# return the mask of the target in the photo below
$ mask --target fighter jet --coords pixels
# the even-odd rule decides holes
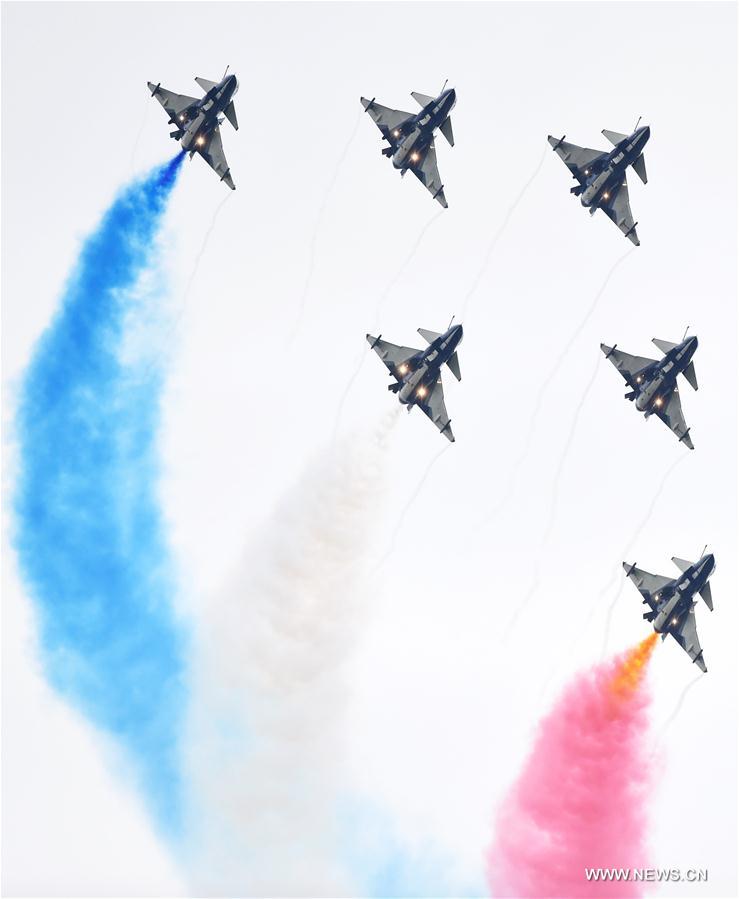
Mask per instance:
[[[367,333],[366,338],[370,345],[378,354],[395,380],[387,389],[397,395],[400,402],[408,407],[408,413],[413,406],[418,406],[451,442],[455,441],[445,406],[441,377],[441,367],[446,364],[457,379],[461,380],[459,362],[456,350],[463,337],[462,324],[451,325],[444,334],[420,328],[417,332],[430,344],[424,351],[393,344]]]
[[[199,153],[229,187],[234,191],[235,187],[223,149],[219,127],[226,117],[235,130],[239,129],[233,101],[233,96],[239,88],[236,75],[227,75],[227,69],[221,81],[217,83],[200,77],[194,79],[206,93],[200,99],[174,93],[148,82],[151,95],[157,98],[169,116],[169,123],[176,126],[169,136],[180,141],[183,151],[189,152],[191,159],[195,152]]]
[[[580,197],[582,205],[590,210],[592,216],[598,208],[602,210],[636,246],[640,245],[629,203],[626,173],[628,167],[632,166],[643,183],[647,184],[647,177],[643,149],[650,136],[650,127],[642,126],[629,135],[603,129],[602,134],[614,145],[614,149],[608,152],[580,147],[549,135],[548,140],[553,149],[564,162],[578,183],[570,192]]]
[[[693,598],[698,593],[712,612],[713,604],[709,580],[715,569],[715,560],[712,554],[702,556],[698,562],[694,563],[675,557],[671,559],[683,574],[675,579],[654,574],[638,569],[635,564],[622,563],[627,575],[636,585],[643,598],[642,603],[649,605],[650,610],[642,617],[653,624],[654,630],[662,636],[662,641],[670,634],[703,672],[707,671],[697,634],[694,608],[697,603]]]
[[[636,407],[647,418],[654,413],[670,428],[682,442],[692,450],[694,446],[683,416],[677,383],[678,374],[682,374],[694,390],[698,389],[696,375],[692,358],[698,346],[698,337],[687,337],[679,344],[654,338],[653,343],[665,354],[661,360],[634,356],[603,344],[601,348],[606,357],[611,360],[631,389],[625,394],[625,398],[634,402]]]
[[[402,177],[409,170],[420,180],[444,208],[448,206],[437,166],[434,133],[438,128],[452,147],[454,142],[450,113],[456,102],[456,93],[454,89],[444,89],[436,98],[413,91],[411,95],[423,108],[417,114],[391,109],[362,97],[361,103],[377,125],[389,145],[382,150],[382,155],[391,157],[395,168],[400,170]]]

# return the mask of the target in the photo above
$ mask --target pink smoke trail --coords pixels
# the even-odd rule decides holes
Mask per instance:
[[[646,801],[650,792],[651,770],[646,740],[648,696],[643,678],[658,635],[654,634],[620,657],[579,674],[540,725],[534,747],[516,784],[504,801],[496,820],[496,834],[486,860],[490,889],[494,896],[532,897],[554,899],[585,897],[635,897],[641,895],[641,882],[587,881],[586,868],[638,868],[646,866]]]

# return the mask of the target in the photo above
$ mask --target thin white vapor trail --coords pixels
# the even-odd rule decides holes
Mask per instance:
[[[189,303],[189,297],[194,284],[204,255],[217,222],[220,212],[234,193],[230,192],[223,198],[214,211],[192,266],[191,272],[185,285],[179,307],[175,315],[168,319],[162,333],[159,337],[159,344],[166,348],[164,352],[174,352],[179,342],[175,339],[179,335]],[[161,358],[156,358],[152,363],[146,373],[152,372],[161,365]]]
[[[141,125],[137,133],[132,149],[130,163],[130,173],[132,176],[135,170],[137,153],[140,142],[145,130],[148,118],[149,106],[148,103],[144,108],[144,114]]]
[[[578,337],[582,332],[595,311],[606,288],[617,268],[636,249],[632,247],[613,264],[587,310],[574,329],[554,363],[542,382],[532,407],[532,412],[521,452],[515,461],[507,481],[506,489],[501,499],[478,525],[478,529],[492,522],[503,510],[514,494],[518,476],[529,455],[532,445],[534,435],[547,389],[554,378]]]
[[[385,563],[395,550],[397,538],[401,531],[406,517],[411,508],[420,494],[435,464],[444,453],[451,448],[452,444],[448,442],[431,460],[428,465],[400,513],[397,523],[393,531],[386,551],[373,570],[373,572],[377,572]]]
[[[634,531],[633,535],[622,552],[622,561],[626,561],[626,556],[634,546],[640,535],[651,519],[658,501],[673,471],[689,455],[689,450],[677,458],[665,473],[655,493],[643,519]],[[610,636],[610,630],[613,611],[626,583],[626,578],[621,578],[618,589],[610,603],[607,611],[601,657],[604,658],[606,653]],[[607,585],[598,597],[601,598],[608,589]],[[595,608],[596,602],[590,612]]]
[[[523,600],[516,606],[503,635],[503,642],[506,642],[521,615],[538,590],[541,580],[541,568],[543,553],[547,546],[553,530],[557,515],[559,495],[559,486],[566,461],[570,451],[581,412],[591,389],[597,377],[601,360],[599,354],[592,374],[584,389],[574,413],[569,432],[558,463],[553,482],[549,513],[546,527],[542,539],[534,569],[531,585]]]
[[[495,233],[488,247],[480,267],[477,272],[463,301],[461,315],[463,321],[467,319],[470,300],[479,287],[496,247],[516,209],[523,199],[529,188],[538,175],[544,163],[547,154],[545,150],[532,174],[508,209],[501,224]]]
[[[184,290],[183,295],[182,306],[177,319],[178,322],[186,310],[190,292],[196,277],[203,256],[206,250],[211,236],[215,227],[217,219],[222,209],[228,200],[233,196],[233,192],[229,192],[222,200],[216,208],[206,231],[200,248],[195,258],[190,276]]]
[[[572,657],[575,648],[586,632],[603,599],[615,584],[618,585],[607,610],[601,654],[601,661],[605,658],[607,652],[613,612],[627,582],[619,562],[619,566],[605,583],[595,598],[589,605],[589,609],[568,647],[559,657],[545,681],[541,693],[542,699],[556,682],[556,675],[562,664]],[[678,457],[666,471],[651,499],[644,515],[620,553],[620,560],[626,560],[627,556],[651,520],[659,500],[673,471],[691,452],[687,451]]]
[[[395,285],[400,279],[413,260],[422,242],[424,237],[433,224],[445,213],[442,208],[424,225],[410,251],[403,261],[398,269],[378,299],[375,311],[374,326],[377,330],[381,325],[381,315],[385,304],[390,293]]]
[[[318,237],[329,200],[349,150],[358,133],[363,111],[360,111],[357,116],[355,125],[338,159],[320,205],[309,245],[308,265],[302,292],[299,301],[297,314],[290,341],[294,342],[302,326],[313,276]]]
[[[599,353],[590,379],[587,383],[575,410],[568,435],[560,457],[554,477],[548,521],[544,536],[544,544],[550,538],[557,517],[559,494],[559,488],[563,472],[574,438],[581,412],[600,370],[601,359]]]
[[[384,451],[396,416],[394,411],[368,437],[338,442],[308,466],[244,555],[227,585],[206,608],[194,675],[195,708],[190,725],[189,777],[194,786],[191,811],[192,875],[197,889],[207,895],[341,896],[357,892],[340,858],[339,804],[344,797],[343,769],[344,712],[348,697],[344,667],[358,641],[367,605],[363,591],[365,555],[381,491]]]
[[[440,218],[444,211],[443,208],[433,216],[422,228],[413,246],[399,268],[388,283],[384,291],[379,295],[375,313],[375,330],[379,329],[381,311],[390,293],[395,285],[413,260],[422,242],[425,235],[432,225]],[[339,402],[333,428],[333,439],[336,439],[344,407],[353,386],[362,369],[364,362],[368,355],[367,350],[367,345],[363,343],[363,348],[353,371],[348,380]]]
[[[703,676],[702,670],[685,686],[680,695],[674,709],[662,725],[655,736],[652,754],[654,756],[667,731],[680,712],[688,694],[693,687]]]

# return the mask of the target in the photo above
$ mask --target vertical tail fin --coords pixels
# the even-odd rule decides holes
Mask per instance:
[[[449,358],[446,363],[449,368],[457,380],[461,382],[461,375],[458,356],[458,353],[455,351]]]
[[[686,379],[693,389],[697,391],[698,389],[697,379],[693,362],[691,361],[688,366],[684,369],[682,373]]]
[[[430,103],[434,101],[435,98],[415,91],[411,92],[411,96],[418,102],[421,107],[425,107]]]
[[[440,131],[444,136],[449,144],[454,147],[454,138],[450,116],[448,116],[440,126]]]
[[[602,133],[614,146],[617,146],[620,142],[628,137],[628,135],[613,131],[612,131],[603,128]]]
[[[238,131],[238,123],[237,119],[233,99],[224,110],[224,114],[234,129]]]
[[[632,164],[633,169],[644,184],[647,184],[647,176],[644,156],[643,152]]]

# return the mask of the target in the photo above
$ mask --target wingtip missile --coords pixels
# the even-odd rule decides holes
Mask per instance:
[[[561,146],[565,139],[566,135],[564,135],[558,139],[549,134],[548,139],[553,151],[555,151]]]

